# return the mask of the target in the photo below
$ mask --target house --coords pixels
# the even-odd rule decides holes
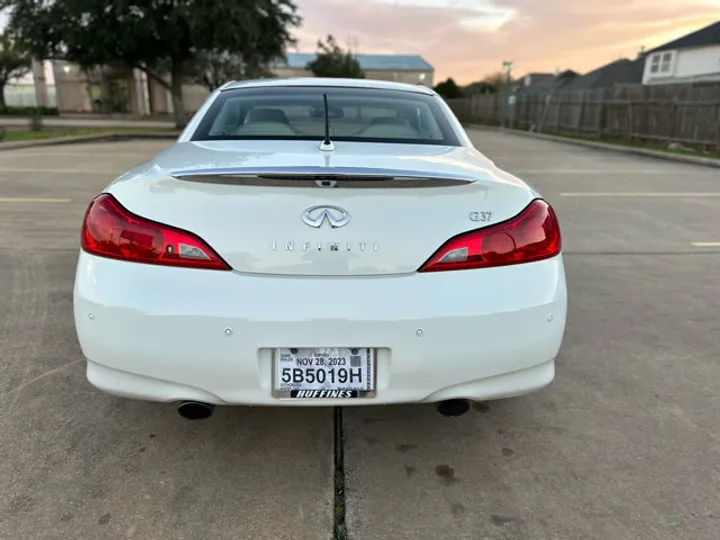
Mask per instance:
[[[645,56],[642,83],[646,85],[709,82],[720,82],[720,20],[706,27],[648,51]]]
[[[419,55],[369,54],[354,54],[365,74],[366,78],[370,79],[401,82],[412,84],[422,84],[429,87],[433,87],[434,68]],[[318,56],[313,53],[287,53],[285,62],[280,62],[272,65],[272,72],[278,77],[307,77],[313,74],[305,67]]]
[[[555,73],[529,73],[520,79],[522,89],[523,88],[528,89],[534,87],[542,86],[551,84],[555,77]]]
[[[562,90],[572,91],[589,90],[604,88],[611,88],[618,85],[639,84],[642,82],[642,77],[644,66],[644,59],[640,57],[634,60],[626,59],[620,59],[609,63],[581,76],[576,77],[562,87]]]
[[[572,70],[565,70],[565,71],[553,73],[530,73],[521,78],[518,82],[517,87],[517,91],[525,93],[547,93],[555,91],[565,87],[581,75]]]

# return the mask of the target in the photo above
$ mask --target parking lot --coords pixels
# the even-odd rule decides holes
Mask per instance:
[[[513,400],[476,404],[471,412],[457,419],[442,418],[431,405],[344,409],[342,421],[348,537],[352,540],[410,539],[575,540],[718,540],[720,531],[720,170],[486,131],[470,132],[477,147],[505,168],[536,186],[556,209],[562,225],[569,292],[568,326],[553,385],[537,393]],[[137,141],[0,151],[0,486],[0,539],[295,540],[332,538],[335,507],[334,422],[332,409],[220,408],[208,422],[189,422],[177,417],[174,406],[121,400],[95,391],[86,381],[72,320],[72,291],[80,224],[88,202],[116,175],[167,146],[169,142]]]

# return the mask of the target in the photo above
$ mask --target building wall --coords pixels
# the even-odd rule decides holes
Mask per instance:
[[[139,80],[133,71],[124,72],[108,71],[108,77],[109,83],[121,88],[125,96],[124,105],[127,113],[136,115],[147,114],[172,114],[172,100],[169,91],[156,81],[143,77]],[[61,112],[74,113],[87,113],[96,112],[92,101],[100,96],[100,87],[99,83],[89,84],[85,75],[76,65],[59,63],[56,70],[56,90]],[[186,111],[193,114],[202,104],[209,94],[205,87],[192,85],[184,85],[183,90]],[[142,87],[147,84],[147,91]],[[89,95],[89,88],[93,95]]]
[[[61,113],[73,113],[92,112],[93,109],[90,98],[88,95],[86,82],[77,80],[73,81],[64,81],[60,80],[56,86],[57,92],[57,98]]]
[[[426,86],[433,86],[433,71],[401,71],[379,70],[368,70],[365,72],[367,79],[390,81],[412,84],[416,84],[421,83]]]
[[[4,91],[5,102],[7,106],[28,107],[37,107],[37,97],[34,84],[25,84],[9,84],[5,86]],[[46,85],[47,99],[46,106],[51,107],[56,107],[56,94],[54,85]]]
[[[365,74],[367,79],[391,81],[413,84],[423,83],[426,86],[433,86],[433,81],[434,75],[433,71],[402,71],[380,70],[366,70]],[[276,68],[273,71],[276,76],[282,78],[311,77],[314,75],[309,70],[290,68]]]
[[[130,70],[126,72],[109,71],[108,76],[116,81],[121,81],[127,95],[127,112],[134,114],[149,114],[157,115],[172,114],[172,101],[170,93],[163,85],[152,79],[147,79],[140,82],[136,79],[137,74]],[[93,112],[93,100],[96,96],[88,95],[88,87],[93,86],[95,94],[99,90],[96,85],[89,85],[85,74],[76,66],[72,64],[58,63],[55,69],[58,99],[62,112]],[[434,75],[433,71],[409,71],[367,70],[366,77],[370,79],[402,82],[410,84],[422,84],[432,87]],[[193,114],[202,106],[209,94],[208,89],[200,85],[183,85],[183,93],[185,109],[188,114]],[[275,76],[283,78],[312,77],[312,73],[308,70],[289,68],[278,68],[273,71]],[[147,84],[147,92],[140,87]]]
[[[162,85],[153,79],[148,80],[150,110],[152,114],[169,114],[172,110],[172,102],[170,92]]]
[[[720,80],[720,44],[714,46],[685,49],[670,51],[662,51],[658,53],[649,54],[645,61],[643,77],[643,84],[653,84],[684,83],[696,81],[705,81]],[[672,54],[672,58],[669,72],[652,73],[652,68],[654,55]]]
[[[152,114],[171,114],[173,110],[172,105],[172,98],[170,93],[166,88],[156,81],[150,79],[149,84],[150,91],[149,98]],[[183,85],[182,89],[184,102],[185,112],[189,114],[194,114],[202,105],[210,94],[209,90],[205,87],[201,85]]]
[[[102,99],[102,85],[98,74],[94,75],[96,80],[88,80],[87,76],[77,65],[63,62],[57,62],[54,73],[58,106],[61,112],[70,113],[84,113],[99,112],[100,106],[94,104],[96,100]],[[132,70],[119,69],[107,67],[105,71],[105,79],[111,94],[105,97],[111,101],[109,105],[114,112],[137,114],[142,110],[136,82]]]
[[[693,49],[681,50],[678,54],[678,60],[675,75],[676,78],[683,78],[713,76],[720,76],[720,44],[715,46]]]
[[[54,71],[57,101],[60,112],[92,112],[92,106],[91,100],[88,94],[88,82],[85,74],[81,71],[77,65],[58,61]]]
[[[366,72],[367,79],[401,82],[411,84],[421,83],[427,86],[433,86],[433,71],[424,72],[414,71],[392,71],[379,70]],[[184,103],[186,112],[192,114],[200,108],[210,94],[209,90],[201,85],[183,85],[183,91]],[[287,68],[274,69],[274,76],[284,78],[313,77],[312,73],[307,70]],[[155,91],[158,95],[157,106],[153,110],[155,114],[162,114],[169,113],[172,109],[172,102],[168,92],[167,99],[163,100],[159,95],[166,91],[156,83],[161,88]]]
[[[313,73],[308,70],[303,69],[287,68],[276,68],[272,71],[274,75],[279,78],[288,78],[309,77],[313,77]]]
[[[433,83],[433,72],[403,71],[391,71],[379,70],[377,71],[366,71],[366,77],[375,80],[383,80],[401,82],[412,84],[422,83],[431,87]],[[186,113],[193,114],[200,108],[210,94],[209,90],[201,85],[183,85],[183,92],[184,102]],[[156,114],[169,114],[172,109],[172,101],[169,94],[161,85],[151,82],[151,86],[157,87],[153,90],[153,95],[156,101],[150,101],[155,106],[152,110]],[[313,77],[312,73],[308,70],[287,68],[274,69],[274,76],[284,78]]]
[[[185,108],[186,112],[192,113],[194,114],[203,104],[211,92],[204,86],[200,85],[185,85],[183,88],[183,95]]]

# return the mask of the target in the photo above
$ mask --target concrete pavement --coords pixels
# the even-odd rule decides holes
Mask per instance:
[[[85,380],[84,365],[74,332],[71,296],[79,238],[79,227],[88,202],[119,172],[150,157],[169,143],[145,142],[92,144],[8,151],[0,154],[0,303],[0,486],[0,538],[18,540],[113,540],[280,539],[305,540],[330,539],[333,523],[333,430],[331,409],[278,410],[257,408],[219,410],[209,423],[190,423],[178,417],[173,406],[141,403],[113,398],[93,390]]]
[[[714,170],[491,132],[471,132],[476,144],[498,163],[537,186],[557,210],[563,230],[570,297],[568,328],[554,385],[535,394],[512,400],[478,404],[465,416],[453,420],[442,418],[429,406],[346,409],[343,414],[348,538],[352,540],[411,539],[624,540],[715,540],[720,537],[720,446],[719,351],[720,314],[720,179]],[[330,539],[333,519],[333,418],[329,409],[222,409],[207,423],[189,423],[177,417],[172,406],[133,402],[109,397],[88,386],[72,323],[71,295],[80,223],[88,201],[121,171],[163,149],[169,142],[143,141],[13,150],[0,153],[0,292],[0,430],[4,444],[0,446],[0,537],[18,540],[55,539]]]
[[[697,151],[686,151],[682,152],[661,150],[632,145],[616,144],[597,139],[575,138],[561,135],[533,132],[515,129],[506,132],[514,135],[555,142],[567,145],[572,145],[605,150],[615,153],[622,153],[679,162],[689,164],[701,165],[720,168],[720,159],[714,158]],[[466,127],[475,131],[497,131],[497,128],[479,125],[470,125]]]
[[[476,145],[501,165],[535,184],[557,209],[564,234],[569,290],[569,322],[553,385],[531,396],[477,405],[471,413],[452,421],[441,417],[430,407],[391,407],[380,409],[346,409],[344,416],[349,538],[368,540],[411,538],[415,540],[459,539],[574,540],[709,540],[720,538],[720,435],[719,361],[720,309],[720,247],[699,248],[692,242],[719,241],[720,176],[713,170],[490,132],[471,132]],[[678,196],[653,197],[647,194],[685,192]],[[612,195],[616,192],[640,193],[633,197]],[[482,360],[482,343],[478,343],[478,359]]]

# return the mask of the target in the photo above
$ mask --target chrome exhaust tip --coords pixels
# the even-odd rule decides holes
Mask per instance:
[[[184,401],[178,407],[178,414],[182,417],[188,420],[203,420],[208,418],[214,413],[214,405],[202,402]]]
[[[470,404],[468,400],[460,399],[453,399],[449,400],[443,401],[437,405],[437,409],[440,414],[445,417],[455,418],[464,415],[470,408]]]

